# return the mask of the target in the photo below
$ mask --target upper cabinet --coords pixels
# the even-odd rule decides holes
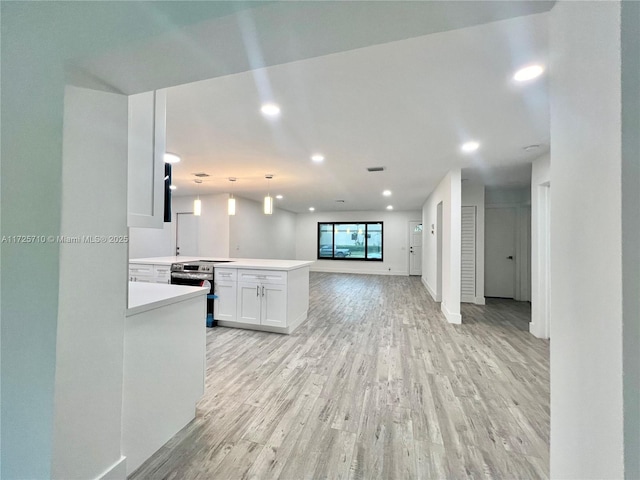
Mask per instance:
[[[164,154],[166,150],[166,90],[159,90],[129,96],[128,109],[128,227],[163,228],[164,196]]]

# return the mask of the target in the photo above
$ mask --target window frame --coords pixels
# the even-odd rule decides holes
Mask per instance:
[[[342,221],[338,222],[317,222],[317,237],[316,252],[317,260],[329,260],[352,261],[379,262],[383,262],[384,258],[384,225],[382,221]],[[364,226],[364,258],[354,258],[350,256],[341,257],[335,256],[335,245],[336,225],[360,225]],[[370,225],[375,225],[380,227],[380,236],[381,240],[380,249],[380,258],[369,258],[368,243],[370,235],[369,228]],[[320,256],[321,238],[321,227],[331,225],[332,240],[331,238],[332,256]]]

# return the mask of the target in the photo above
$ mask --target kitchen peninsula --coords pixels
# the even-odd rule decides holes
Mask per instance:
[[[290,334],[307,318],[309,299],[309,267],[314,261],[204,257],[171,256],[133,259],[129,261],[130,280],[134,282],[147,282],[170,283],[170,267],[171,263],[202,261],[211,262],[215,270],[215,292],[218,297],[214,305],[214,317],[220,326],[251,329]]]
[[[206,328],[204,324],[207,288],[137,282],[129,282],[129,298],[125,321],[122,421],[122,449],[127,458],[127,474],[131,473],[191,420],[195,417],[196,404],[204,392],[206,353]]]

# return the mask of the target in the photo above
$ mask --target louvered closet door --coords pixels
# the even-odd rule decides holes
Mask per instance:
[[[461,263],[461,302],[475,302],[476,290],[476,206],[462,206],[462,225],[461,238],[462,242]]]

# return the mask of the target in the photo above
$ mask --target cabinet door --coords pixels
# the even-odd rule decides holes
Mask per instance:
[[[261,286],[262,310],[261,324],[265,325],[279,327],[287,327],[286,319],[287,309],[287,294],[285,285],[265,284]]]
[[[237,314],[236,321],[240,323],[255,324],[260,324],[261,300],[261,286],[255,283],[237,283]]]
[[[163,228],[164,198],[164,155],[166,147],[166,90],[159,90],[129,96],[128,155],[128,227]]]
[[[216,281],[215,286],[215,292],[219,299],[214,300],[214,319],[219,320],[236,321],[237,291],[237,284],[233,282]]]
[[[170,266],[160,265],[154,265],[155,281],[157,283],[162,283],[169,284],[171,276],[170,270]]]

